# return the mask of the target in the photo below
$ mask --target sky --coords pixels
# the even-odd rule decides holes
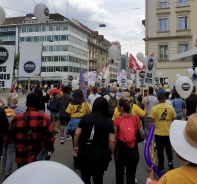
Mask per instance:
[[[28,13],[33,13],[34,9],[35,3],[42,3],[46,4],[49,9],[50,13],[55,13],[55,11],[70,19],[75,19],[79,21],[94,31],[98,31],[100,35],[104,35],[105,39],[112,41],[119,41],[121,45],[121,53],[124,54],[127,52],[135,57],[138,52],[145,53],[145,45],[143,39],[145,36],[145,28],[142,24],[142,22],[145,18],[145,0],[38,0],[1,0],[0,4],[4,9],[6,13],[6,17],[24,16]],[[99,27],[99,24],[106,24],[106,27]]]

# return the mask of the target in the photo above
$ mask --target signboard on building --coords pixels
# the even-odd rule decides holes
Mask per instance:
[[[144,89],[148,87],[145,83],[145,71],[141,70],[137,70],[136,73],[136,87],[139,88]]]
[[[0,46],[0,88],[11,88],[12,84],[13,72],[14,61],[14,57],[15,47],[14,46],[2,45],[4,46]]]
[[[42,47],[42,43],[22,42],[20,46],[21,48],[20,53],[19,70],[19,76],[24,76],[28,77],[35,76],[39,76],[41,72],[41,59]]]
[[[156,67],[157,59],[155,57],[151,57],[149,56],[148,55],[146,64],[145,77],[145,82],[144,80],[145,85],[152,86],[154,86],[155,80],[155,75]]]

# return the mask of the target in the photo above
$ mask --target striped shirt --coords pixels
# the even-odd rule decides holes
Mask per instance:
[[[28,134],[28,129],[25,122],[23,113],[16,115],[11,122],[6,139],[10,143],[15,143],[16,151],[16,157],[15,159],[16,163],[21,164],[25,164],[30,163],[34,161],[34,152],[30,137]],[[46,143],[49,147],[49,151],[54,151],[53,144],[55,140],[53,128],[50,122],[50,119],[48,115],[41,112],[36,111],[36,110],[32,108],[28,110],[27,109],[26,113],[30,123],[30,128],[31,128],[34,141],[37,150],[40,150]]]

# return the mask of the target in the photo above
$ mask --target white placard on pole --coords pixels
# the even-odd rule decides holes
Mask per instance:
[[[157,59],[154,57],[149,57],[148,55],[146,64],[145,77],[145,85],[152,86],[153,88],[155,81],[155,75],[156,67]]]
[[[105,88],[107,84],[107,79],[106,78],[102,78],[100,82],[100,88]]]
[[[136,87],[139,88],[144,89],[149,87],[146,85],[145,84],[145,71],[141,70],[137,70],[136,73]]]
[[[35,76],[39,76],[41,72],[41,61],[42,47],[42,43],[40,42],[36,43],[32,42],[23,42],[21,43],[20,44],[21,49],[20,53],[19,70],[19,76],[25,76],[30,77]]]
[[[15,47],[14,46],[6,45],[1,45],[0,48],[0,88],[11,88],[12,84],[13,74],[14,61],[14,57]]]
[[[161,86],[160,85],[160,78],[159,77],[155,77],[155,81],[154,85],[157,87]]]

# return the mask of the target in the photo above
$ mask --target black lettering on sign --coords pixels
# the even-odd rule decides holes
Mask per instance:
[[[10,74],[0,74],[0,79],[3,80],[10,80]]]
[[[82,108],[82,104],[79,104],[75,112],[76,113],[80,112],[81,108]]]
[[[0,81],[0,87],[4,87],[5,85],[5,81]]]
[[[0,46],[0,64],[2,64],[6,62],[9,56],[9,54],[6,48]]]
[[[0,66],[0,72],[6,72],[6,66]]]

